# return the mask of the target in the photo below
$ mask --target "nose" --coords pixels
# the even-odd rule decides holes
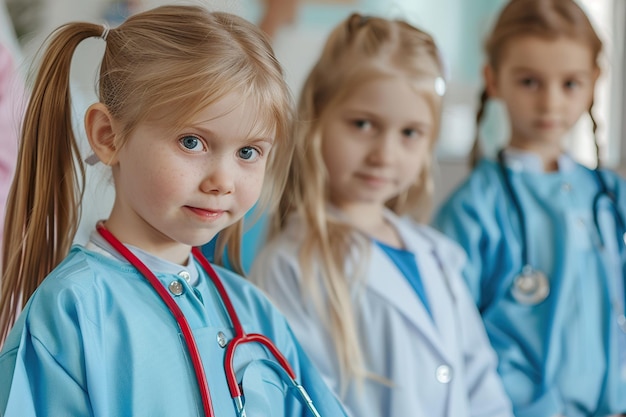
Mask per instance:
[[[235,185],[234,175],[235,171],[232,166],[235,162],[227,161],[227,157],[213,158],[207,168],[200,186],[200,188],[203,193],[219,195],[230,194],[234,191]]]
[[[388,165],[393,162],[395,152],[396,152],[395,142],[396,138],[390,133],[384,133],[371,139],[370,148],[367,160],[370,164],[378,166]]]
[[[564,98],[564,94],[559,85],[554,83],[545,87],[542,92],[541,99],[541,107],[543,111],[548,112],[556,110],[562,105]]]

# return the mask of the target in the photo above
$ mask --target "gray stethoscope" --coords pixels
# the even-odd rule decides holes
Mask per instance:
[[[511,293],[515,300],[522,304],[537,304],[546,299],[550,291],[550,284],[545,274],[531,265],[529,258],[527,244],[526,220],[518,197],[513,188],[504,160],[504,153],[502,149],[498,154],[498,163],[503,179],[504,187],[513,205],[517,215],[519,223],[523,266],[521,272],[514,278],[512,286]],[[598,191],[593,200],[593,215],[594,225],[601,240],[602,240],[598,216],[598,205],[604,195],[609,199],[615,219],[618,234],[621,238],[619,245],[626,244],[626,229],[624,219],[619,210],[617,202],[617,197],[613,191],[609,190],[600,172],[596,169],[592,171],[598,187]],[[623,312],[618,319],[621,329],[626,332],[626,318]]]

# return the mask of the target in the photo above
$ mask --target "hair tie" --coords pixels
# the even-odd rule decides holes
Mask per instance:
[[[110,31],[110,28],[106,23],[102,25],[103,27],[103,31],[100,37],[102,39],[106,42],[107,38],[107,37]]]

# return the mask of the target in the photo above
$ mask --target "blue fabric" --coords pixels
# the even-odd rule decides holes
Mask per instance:
[[[410,284],[422,302],[425,308],[431,317],[432,319],[432,314],[427,296],[417,264],[416,259],[414,254],[406,250],[395,248],[375,240],[375,242],[393,262]]]
[[[548,417],[560,414],[570,417],[605,416],[626,411],[626,334],[620,329],[616,318],[624,306],[624,250],[619,245],[615,218],[608,198],[603,197],[598,205],[599,234],[594,224],[592,206],[598,187],[592,171],[578,164],[556,172],[547,173],[524,169],[524,164],[507,163],[508,173],[526,219],[530,263],[548,277],[551,292],[545,301],[535,305],[519,304],[511,294],[512,281],[522,268],[519,218],[504,190],[498,164],[484,159],[465,181],[441,207],[435,218],[434,225],[463,246],[470,258],[463,274],[481,313],[491,342],[499,356],[499,370],[518,417]],[[608,188],[617,194],[619,211],[626,214],[626,182],[614,173],[602,171]]]
[[[6,341],[0,356],[0,415],[7,417],[57,416],[197,416],[202,414],[201,400],[194,373],[179,329],[170,312],[143,277],[127,263],[75,246],[69,255],[44,281],[32,296]],[[216,342],[219,331],[229,339],[233,337],[233,329],[215,288],[202,270],[197,286],[192,287],[176,275],[156,272],[157,277],[166,288],[175,279],[183,286],[184,294],[173,297],[187,319],[196,339],[210,388],[215,415],[220,417],[237,416],[226,384],[224,366],[225,350]],[[245,280],[221,268],[216,268],[246,331],[267,335],[284,355],[324,416],[344,416],[344,412],[300,347],[283,317],[255,287]],[[272,369],[261,364],[264,359],[274,360],[259,344],[245,344],[238,347],[234,360],[235,371],[249,397],[248,416],[309,416],[293,395],[288,395]]]

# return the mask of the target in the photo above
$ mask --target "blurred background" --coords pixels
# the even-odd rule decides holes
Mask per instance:
[[[296,97],[308,71],[316,59],[331,28],[352,12],[403,19],[430,32],[441,49],[446,68],[447,87],[442,128],[437,151],[436,204],[467,174],[467,156],[475,136],[475,114],[482,81],[480,76],[483,63],[482,42],[495,16],[506,0],[201,0],[188,1],[166,0],[0,0],[0,40],[12,50],[22,76],[27,80],[38,50],[46,36],[56,27],[68,21],[79,20],[107,23],[113,28],[130,14],[165,3],[183,3],[202,4],[211,9],[232,12],[258,24],[271,34],[277,56],[285,68],[289,85]],[[602,164],[626,173],[626,85],[623,74],[626,69],[626,0],[578,0],[594,24],[604,43],[603,71],[597,87],[595,110],[602,156]],[[75,55],[72,73],[73,102],[76,113],[77,131],[81,133],[82,117],[85,108],[96,100],[94,84],[104,44],[99,38],[83,42]],[[88,169],[88,181],[95,185],[87,189],[84,210],[89,224],[86,230],[90,230],[94,219],[104,217],[108,212],[113,195],[107,178],[97,165]],[[486,153],[494,153],[507,138],[505,115],[499,103],[493,103],[488,109],[487,121],[481,131],[481,139]],[[583,118],[566,143],[576,160],[593,167],[596,163],[590,120]],[[84,237],[79,229],[78,242]]]

